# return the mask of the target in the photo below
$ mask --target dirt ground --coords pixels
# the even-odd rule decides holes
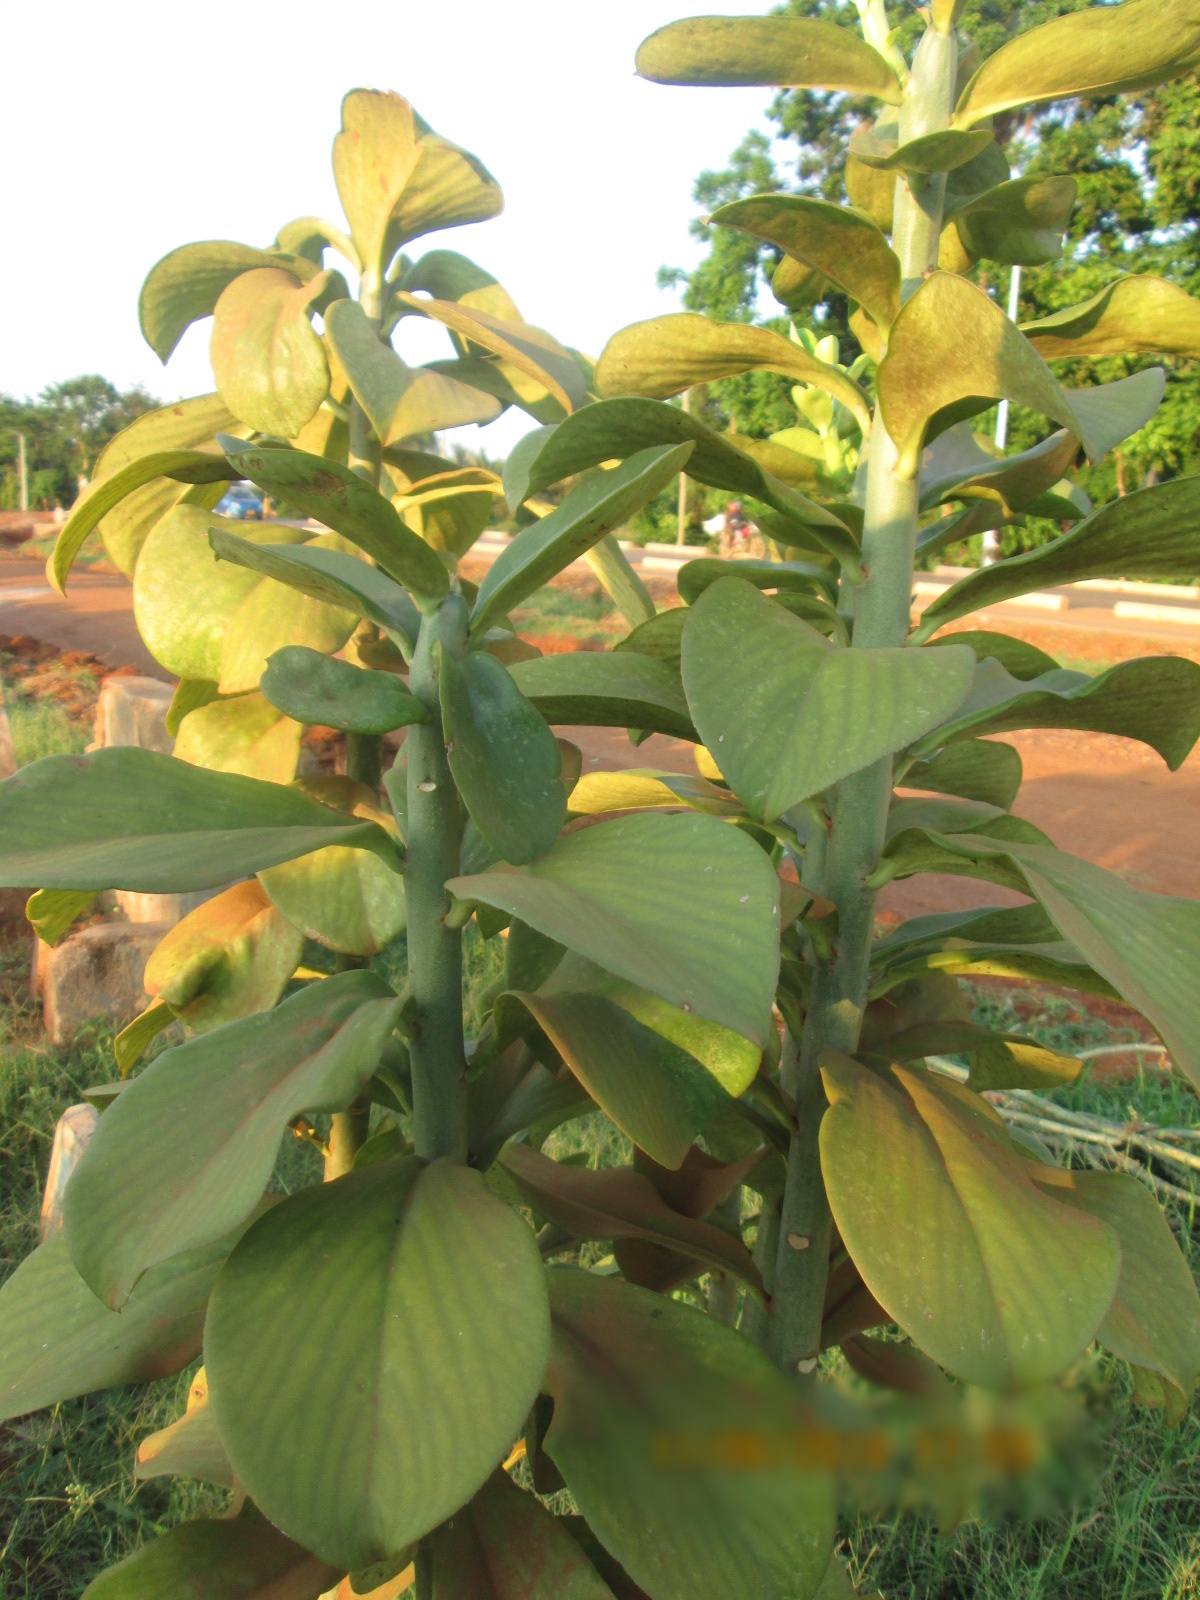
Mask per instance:
[[[1200,899],[1200,752],[1173,775],[1154,752],[1134,742],[1104,735],[1041,729],[1005,736],[1020,752],[1027,777],[1014,810],[1044,830],[1059,845],[1116,872],[1138,887]],[[133,621],[129,584],[120,575],[81,571],[72,576],[66,601],[45,591],[44,572],[35,562],[6,560],[0,567],[0,631],[26,635],[62,650],[88,653],[100,671],[122,666],[162,678],[168,676],[145,650]],[[1099,667],[1142,654],[1181,654],[1200,661],[1200,640],[1085,629],[1035,617],[1007,616],[990,624],[1037,645],[1066,664]],[[565,729],[561,731],[583,747],[588,767],[604,770],[636,766],[692,771],[691,746],[656,734],[636,751],[622,730]],[[1005,891],[969,880],[929,876],[887,887],[881,908],[906,916],[1004,901]],[[546,631],[529,634],[545,650],[577,648],[581,640],[551,622]],[[673,597],[673,580],[655,577],[651,585],[660,604]],[[596,648],[608,630],[600,622],[590,643]],[[584,581],[580,594],[595,587]]]

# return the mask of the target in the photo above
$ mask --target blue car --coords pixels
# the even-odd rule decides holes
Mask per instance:
[[[230,518],[248,520],[262,520],[264,507],[263,495],[257,490],[247,483],[233,483],[215,507],[216,513]]]

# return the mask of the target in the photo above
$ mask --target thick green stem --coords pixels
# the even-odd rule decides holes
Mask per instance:
[[[375,734],[364,734],[348,733],[347,738],[347,776],[353,780],[364,784],[377,793],[381,787],[383,743],[382,736]]]
[[[413,1002],[411,1046],[415,1152],[427,1158],[448,1156],[465,1161],[467,1154],[466,1068],[463,1030],[461,930],[446,926],[450,900],[443,885],[459,871],[461,832],[459,797],[448,766],[437,684],[437,651],[462,655],[466,646],[467,608],[460,595],[449,595],[434,613],[424,616],[411,668],[411,691],[431,715],[429,722],[411,727],[406,739],[408,820],[405,878],[407,907],[409,984]]]
[[[818,1136],[826,1102],[818,1065],[823,1052],[855,1050],[865,1009],[876,891],[867,884],[880,860],[892,790],[892,760],[888,757],[837,785],[817,883],[806,868],[805,883],[838,907],[838,931],[830,956],[816,961],[802,1044],[786,1040],[780,1083],[795,1104],[796,1131],[792,1139],[780,1222],[768,1349],[781,1368],[805,1375],[814,1372],[819,1354],[832,1222],[820,1167]],[[877,414],[870,434],[863,539],[864,579],[855,592],[852,649],[904,646],[909,630],[919,482],[896,477],[896,449]],[[945,189],[945,175],[897,181],[892,243],[900,259],[903,299],[912,294],[937,262]],[[957,52],[955,40],[930,29],[918,46],[900,114],[900,144],[948,126],[953,103]]]

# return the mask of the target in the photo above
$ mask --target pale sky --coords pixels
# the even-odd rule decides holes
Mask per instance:
[[[503,282],[527,319],[595,356],[611,333],[632,321],[678,308],[655,284],[659,264],[693,265],[700,249],[688,235],[692,182],[700,169],[720,164],[769,103],[771,91],[680,89],[643,83],[632,71],[636,46],[656,26],[707,8],[684,0],[446,0],[418,5],[406,1],[210,0],[196,7],[169,0],[44,0],[7,9],[5,81],[0,101],[5,226],[0,271],[4,311],[0,390],[19,397],[83,372],[100,372],[122,387],[139,382],[164,401],[209,390],[208,322],[193,327],[165,369],[141,338],[136,319],[137,292],[150,265],[178,244],[215,237],[267,245],[282,222],[309,213],[342,222],[328,160],[342,93],[356,85],[398,90],[436,130],[480,157],[505,190],[506,212],[490,222],[431,235],[414,248],[452,247],[480,262]],[[464,438],[501,451],[533,423],[504,419],[489,430],[465,430]],[[767,0],[721,0],[724,14],[765,13]],[[402,347],[411,360],[450,353],[430,329],[428,348]]]

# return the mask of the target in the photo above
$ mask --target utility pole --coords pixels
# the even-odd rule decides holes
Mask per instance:
[[[681,472],[679,482],[677,537],[677,544],[681,546],[685,544],[685,526],[687,510],[687,488],[688,480],[685,472]],[[691,389],[683,391],[682,407],[685,413],[690,412]]]
[[[993,529],[983,533],[982,565],[991,565],[999,561],[1001,552],[1000,529]],[[1007,313],[1010,320],[1015,322],[1018,316],[1022,267],[1015,265],[1011,268]],[[1009,401],[1005,399],[999,402],[995,434],[995,443],[1002,455],[1006,446],[1009,414]]]
[[[20,510],[24,512],[28,511],[28,489],[26,447],[26,439],[24,433],[18,431],[18,464],[20,499]]]

